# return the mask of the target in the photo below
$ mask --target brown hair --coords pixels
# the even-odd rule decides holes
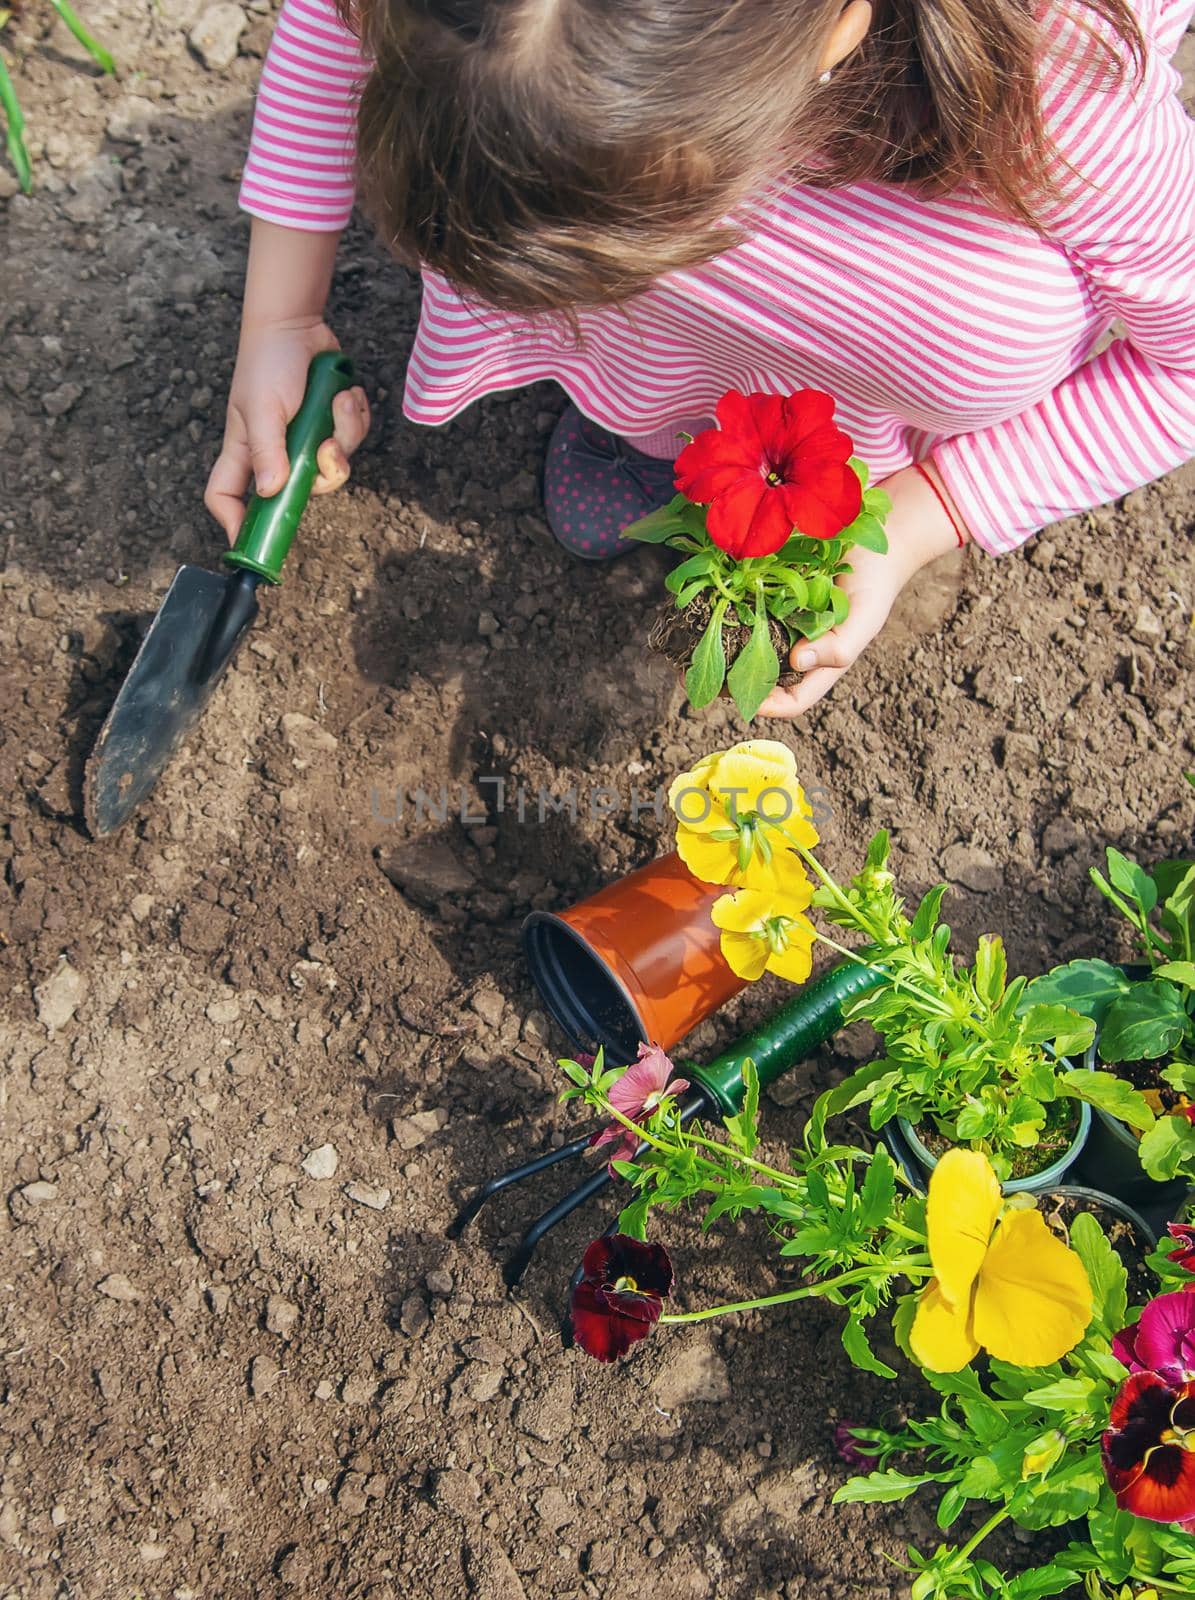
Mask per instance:
[[[1036,0],[879,0],[872,29],[826,85],[816,69],[844,0],[338,0],[374,64],[359,107],[358,158],[363,198],[386,243],[402,259],[436,269],[467,294],[495,307],[526,312],[626,301],[666,272],[706,261],[736,241],[724,219],[784,172],[823,187],[877,179],[939,193],[968,184],[1029,225],[1049,192],[1049,146],[1040,108],[1040,77],[1047,50]],[[1126,0],[1072,0],[1080,30],[1110,71],[1143,57],[1142,37]]]

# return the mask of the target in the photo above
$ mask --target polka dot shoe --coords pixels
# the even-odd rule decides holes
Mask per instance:
[[[587,419],[571,403],[559,420],[551,438],[544,470],[544,501],[547,520],[557,540],[576,557],[596,561],[609,560],[635,547],[635,541],[621,539],[621,528],[668,502],[675,495],[672,461],[649,457]]]

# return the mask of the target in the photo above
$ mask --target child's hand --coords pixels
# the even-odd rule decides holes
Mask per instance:
[[[927,564],[958,547],[958,536],[937,495],[915,469],[904,469],[883,484],[894,504],[886,524],[890,551],[883,556],[857,547],[850,554],[851,572],[840,581],[851,602],[847,620],[812,643],[798,642],[790,656],[791,666],[805,675],[795,687],[774,689],[762,706],[759,715],[791,720],[809,709],[826,694],[882,629],[901,590]]]
[[[310,362],[318,352],[340,348],[333,332],[320,318],[243,328],[229,399],[223,447],[209,477],[204,504],[224,529],[231,544],[235,540],[245,513],[244,497],[252,477],[256,493],[268,496],[281,490],[289,473],[284,431],[302,403]],[[340,392],[333,404],[334,436],[322,443],[316,456],[320,470],[312,494],[324,494],[341,487],[349,475],[349,458],[367,434],[370,422],[369,404],[362,387]]]

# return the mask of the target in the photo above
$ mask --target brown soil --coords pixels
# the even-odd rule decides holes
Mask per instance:
[[[712,617],[712,607],[706,596],[700,596],[682,610],[678,610],[671,598],[660,604],[648,634],[649,645],[680,669],[682,674],[686,671]],[[769,635],[781,669],[779,684],[784,687],[796,683],[799,675],[786,669],[792,645],[782,625],[769,616]],[[723,624],[723,641],[727,671],[750,640],[751,628],[739,624],[731,625]],[[724,684],[721,695],[726,699],[729,693]]]
[[[499,1264],[515,1235],[570,1179],[557,1172],[498,1200],[460,1244],[444,1237],[458,1201],[485,1175],[579,1131],[575,1111],[557,1105],[553,1037],[522,969],[516,933],[529,906],[565,904],[669,844],[647,796],[695,757],[743,735],[730,707],[685,713],[672,671],[641,648],[663,568],[650,551],[605,570],[562,558],[544,528],[535,477],[560,396],[548,388],[492,400],[441,432],[405,426],[398,402],[419,289],[357,230],[344,243],[331,317],[375,399],[377,424],[348,491],[311,509],[287,571],[195,737],[132,825],[97,844],[80,827],[80,767],[146,623],[180,561],[215,563],[220,542],[199,498],[220,435],[246,233],[233,207],[251,88],[272,17],[252,8],[232,67],[210,73],[187,51],[196,0],[94,0],[88,18],[123,63],[115,83],[100,79],[48,11],[32,7],[12,47],[36,162],[37,194],[0,200],[7,264],[0,385],[2,916],[0,1593],[15,1600],[189,1600],[615,1596],[647,1586],[660,1598],[899,1596],[904,1543],[937,1543],[929,1505],[832,1510],[834,1420],[876,1416],[916,1391],[858,1375],[841,1358],[838,1310],[816,1305],[651,1339],[625,1368],[607,1371],[560,1347],[556,1322],[572,1266],[613,1208],[596,1204],[551,1235],[518,1295],[506,1295]],[[888,825],[909,894],[948,874],[959,944],[998,926],[1018,968],[1109,950],[1109,920],[1085,873],[1109,841],[1146,860],[1191,846],[1195,803],[1178,774],[1195,763],[1189,712],[1195,480],[1190,471],[1050,533],[1006,562],[971,555],[936,572],[828,701],[784,736],[832,807],[824,855],[849,872],[874,826]],[[678,1261],[680,1305],[766,1293],[776,1278],[758,1232],[675,1221],[660,1230]],[[868,1049],[854,1031],[774,1090],[766,1129],[773,1158],[795,1137],[810,1099]],[[753,991],[690,1043],[704,1053],[780,1000],[776,984]],[[586,802],[599,783],[624,797],[612,816]],[[580,790],[577,819],[534,799]]]
[[[1069,1243],[1069,1230],[1076,1216],[1082,1213],[1093,1214],[1126,1269],[1129,1306],[1140,1305],[1157,1293],[1157,1279],[1144,1263],[1154,1246],[1134,1223],[1118,1214],[1112,1206],[1064,1188],[1060,1191],[1038,1197],[1038,1205],[1047,1224],[1056,1235]]]

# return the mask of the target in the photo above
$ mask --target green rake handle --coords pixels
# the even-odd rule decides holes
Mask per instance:
[[[267,498],[255,495],[248,506],[235,546],[224,555],[224,562],[274,584],[281,583],[281,569],[292,544],[319,470],[316,458],[318,447],[334,433],[332,404],[336,396],[355,382],[352,359],[340,352],[322,352],[312,360],[303,402],[287,429],[286,445],[290,468],[288,480],[279,493]]]
[[[804,987],[773,1016],[734,1042],[726,1051],[707,1064],[688,1061],[678,1065],[678,1071],[707,1093],[723,1115],[733,1115],[741,1108],[744,1092],[742,1066],[749,1057],[754,1063],[762,1087],[770,1084],[825,1043],[844,1024],[844,1011],[851,1002],[888,980],[883,972],[855,961],[843,961]]]

